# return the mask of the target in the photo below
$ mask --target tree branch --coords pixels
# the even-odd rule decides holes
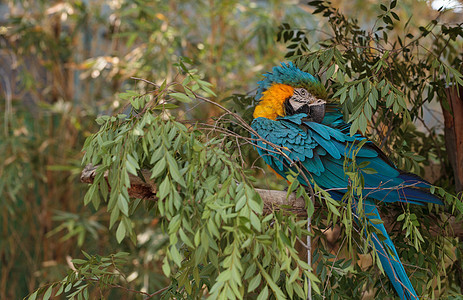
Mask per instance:
[[[305,207],[305,201],[301,198],[296,198],[294,192],[287,200],[286,197],[287,192],[275,190],[255,189],[258,192],[264,203],[263,214],[269,214],[277,210],[285,210],[293,213],[300,217],[307,217],[307,211]],[[143,176],[144,180],[129,173],[129,177],[131,184],[128,192],[131,197],[152,201],[157,201],[156,193],[157,187],[150,178],[150,170],[141,170],[141,176]],[[452,216],[448,222],[449,229],[448,233],[440,227],[437,223],[429,228],[429,230],[433,236],[444,235],[454,237],[463,237],[463,225],[462,221],[458,221]],[[96,167],[90,164],[83,169],[80,179],[82,183],[92,183],[96,173]],[[397,222],[394,218],[384,215],[382,218],[387,229],[391,229]],[[314,203],[317,209],[321,209],[321,206]]]

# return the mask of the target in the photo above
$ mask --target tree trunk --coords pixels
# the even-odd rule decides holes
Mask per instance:
[[[441,102],[445,123],[445,138],[448,157],[453,170],[455,181],[456,191],[459,192],[463,191],[463,86],[453,86],[446,89],[447,99],[450,110],[445,109]]]

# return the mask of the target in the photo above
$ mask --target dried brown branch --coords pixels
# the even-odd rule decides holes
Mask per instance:
[[[293,193],[287,200],[285,191],[258,189],[256,189],[264,203],[264,214],[269,214],[278,210],[284,210],[289,211],[301,217],[307,217],[307,212],[304,200],[300,198],[296,198]],[[132,197],[152,201],[157,201],[156,192],[156,186],[150,179],[150,170],[142,170],[141,175],[143,176],[144,180],[139,177],[129,174],[131,184],[131,188],[129,190],[129,195]],[[429,228],[430,233],[435,236],[439,235],[443,235],[455,237],[463,237],[463,223],[452,216],[448,222],[448,226],[447,230],[443,230],[437,223]],[[93,165],[89,164],[84,169],[81,174],[80,180],[85,183],[92,183],[94,179],[96,169]],[[394,227],[397,221],[391,216],[381,216],[385,224],[386,228],[390,229]],[[320,205],[316,206],[317,209],[322,209]]]

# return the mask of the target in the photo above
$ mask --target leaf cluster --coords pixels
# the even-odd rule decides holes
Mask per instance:
[[[132,105],[129,115],[103,116],[96,120],[101,124],[100,130],[88,138],[84,146],[85,153],[83,163],[97,165],[95,178],[85,197],[85,203],[98,207],[102,201],[106,202],[110,218],[110,227],[117,224],[116,236],[119,242],[126,236],[134,238],[132,219],[133,213],[143,205],[143,199],[130,199],[127,192],[130,187],[129,174],[140,177],[156,189],[157,200],[144,204],[146,211],[160,218],[169,241],[162,267],[164,274],[171,277],[182,293],[194,298],[207,291],[213,299],[242,298],[252,295],[264,300],[272,295],[278,299],[283,299],[288,296],[304,298],[308,289],[308,280],[317,283],[309,265],[298,257],[295,247],[297,237],[306,233],[307,220],[298,220],[290,214],[280,212],[263,216],[263,203],[234,157],[226,151],[233,144],[224,136],[208,137],[191,125],[186,126],[170,115],[168,108],[172,108],[172,101],[183,101],[198,97],[197,92],[211,93],[208,84],[200,79],[181,61],[177,67],[188,76],[182,83],[164,84],[154,89],[149,95],[140,96],[130,92],[120,96],[129,100]],[[140,173],[141,169],[150,169],[150,176],[146,177]],[[300,188],[299,193],[307,195],[304,189]]]

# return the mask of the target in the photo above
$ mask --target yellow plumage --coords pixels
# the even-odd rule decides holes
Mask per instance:
[[[288,85],[284,84],[274,84],[264,91],[260,103],[256,107],[253,116],[254,118],[263,117],[274,120],[276,120],[277,116],[285,116],[284,105],[285,100],[293,95],[294,88]]]

